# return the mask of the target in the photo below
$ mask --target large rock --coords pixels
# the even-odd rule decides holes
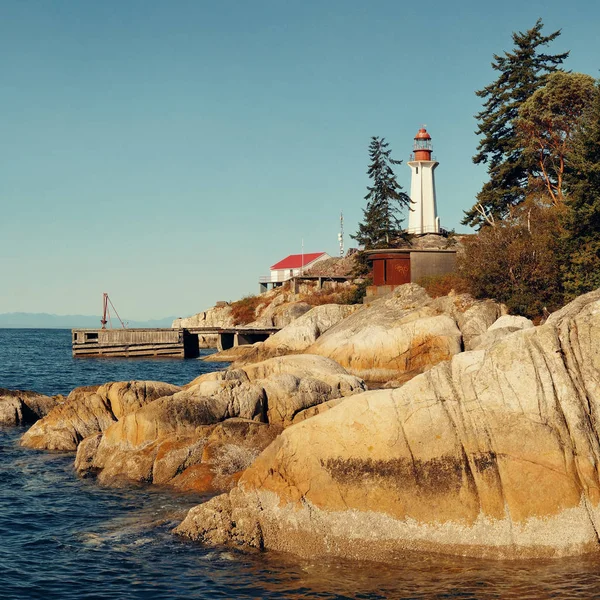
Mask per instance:
[[[0,426],[13,426],[30,425],[46,415],[56,406],[65,400],[62,396],[55,396],[51,397],[31,391],[8,390],[0,387]]]
[[[374,301],[368,306],[355,312],[323,334],[307,349],[308,353],[326,356],[336,361],[351,373],[368,381],[383,383],[408,373],[417,373],[461,351],[461,333],[452,317],[428,306],[431,300],[422,288],[412,283],[400,288],[390,297]]]
[[[284,328],[297,319],[312,309],[310,304],[295,299],[295,295],[289,293],[285,293],[277,296],[264,307],[257,307],[257,311],[259,315],[256,320],[249,324],[248,327],[271,327]]]
[[[241,473],[268,444],[288,425],[312,416],[306,411],[322,403],[365,391],[364,382],[346,373],[339,365],[323,357],[297,356],[272,359],[240,369],[232,369],[202,375],[173,395],[156,400],[125,416],[105,430],[103,436],[92,436],[81,442],[76,459],[76,469],[83,474],[96,474],[104,484],[124,479],[167,485],[204,492],[230,489]]]
[[[341,398],[365,391],[366,387],[364,381],[350,374],[333,360],[320,356],[303,354],[277,357],[231,369],[202,375],[186,386],[188,388],[200,385],[208,386],[220,384],[223,380],[247,378],[248,382],[261,387],[265,394],[266,419],[269,423],[286,426],[292,423],[297,413],[332,399]]]
[[[189,317],[175,319],[172,324],[172,328],[199,328],[203,327],[212,328],[229,328],[234,326],[234,321],[232,315],[232,310],[230,305],[226,303],[222,303],[205,311],[196,314]]]
[[[222,302],[207,310],[188,317],[175,319],[172,324],[172,328],[229,328],[234,326],[234,321],[231,307],[228,303]],[[217,348],[218,334],[203,333],[198,334],[198,343],[200,348]]]
[[[206,444],[217,425],[228,419],[237,418],[248,420],[264,421],[264,390],[259,386],[245,381],[235,379],[201,382],[171,396],[159,399],[124,417],[107,428],[100,440],[83,441],[77,455],[76,467],[79,472],[92,472],[98,474],[100,481],[110,483],[119,478],[158,484],[166,484],[192,466],[201,463]],[[269,439],[281,431],[281,427]]]
[[[177,386],[153,381],[112,382],[99,386],[89,386],[77,388],[71,392],[64,403],[57,406],[44,417],[35,423],[21,438],[21,444],[28,447],[51,450],[74,451],[81,440],[94,434],[102,432],[117,420],[160,397],[171,395],[181,389]]]
[[[506,313],[506,307],[492,300],[474,300],[469,294],[450,294],[450,295],[437,298],[430,303],[431,307],[444,314],[451,316],[456,322],[462,336],[464,350],[472,350],[478,345],[481,337],[485,335],[489,327]]]
[[[435,299],[430,298],[423,288],[414,283],[397,287],[391,295],[374,301],[333,326],[308,347],[306,352],[331,357],[350,372],[370,382],[396,387],[405,381],[460,352],[487,331],[488,327],[502,314],[502,306],[490,300],[477,301],[468,295],[452,295]]]
[[[534,328],[533,321],[521,316],[505,315],[499,318],[489,327],[485,333],[477,336],[472,340],[470,350],[483,349],[488,347],[500,340],[505,338],[515,332],[524,329]]]
[[[579,298],[550,317],[544,325],[519,331],[483,350],[462,353],[416,377],[398,389],[366,392],[344,400],[341,404],[288,429],[258,457],[229,495],[221,496],[191,510],[177,532],[208,543],[233,543],[294,552],[310,558],[331,554],[353,558],[385,560],[406,549],[427,550],[465,555],[507,558],[565,556],[599,550],[600,507],[600,290]]]
[[[231,489],[237,482],[242,473],[249,467],[256,458],[275,438],[282,431],[279,427],[260,422],[233,418],[215,426],[204,442],[200,460],[181,469],[179,473],[169,481],[170,485],[181,490],[209,493]]]
[[[302,353],[309,347],[324,333],[332,327],[357,310],[359,306],[330,304],[313,307],[264,341],[248,346],[240,346],[217,354],[217,360],[224,360],[235,361],[235,366],[261,361],[274,357]],[[210,359],[215,360],[214,354]]]

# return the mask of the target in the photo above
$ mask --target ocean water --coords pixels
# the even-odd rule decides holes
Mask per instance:
[[[394,565],[316,559],[310,560],[273,552],[257,552],[205,547],[173,536],[170,531],[201,498],[146,486],[136,486],[114,489],[99,486],[93,479],[80,480],[73,471],[73,454],[40,452],[19,447],[18,440],[24,429],[0,428],[0,600],[25,599],[115,599],[286,598],[505,599],[577,599],[600,598],[600,559],[595,555],[558,560],[501,562],[409,553]],[[35,390],[49,394],[64,393],[79,385],[131,379],[154,379],[180,384],[222,366],[195,360],[71,359],[69,330],[0,330],[0,387]]]

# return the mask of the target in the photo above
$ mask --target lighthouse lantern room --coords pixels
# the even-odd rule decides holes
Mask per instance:
[[[437,215],[436,197],[434,172],[439,163],[432,159],[432,148],[431,137],[424,127],[419,130],[414,139],[413,155],[407,164],[411,169],[411,186],[410,195],[412,202],[410,206],[408,233],[416,234],[441,233],[440,221]]]

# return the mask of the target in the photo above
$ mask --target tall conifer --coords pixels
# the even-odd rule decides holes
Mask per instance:
[[[544,83],[546,75],[559,69],[562,63],[568,56],[568,52],[552,55],[540,51],[560,35],[560,30],[546,36],[542,34],[543,23],[539,18],[534,27],[524,32],[513,33],[514,50],[500,55],[494,55],[493,69],[500,73],[496,81],[476,92],[477,96],[484,99],[483,110],[476,115],[479,125],[476,133],[481,136],[477,154],[472,158],[475,164],[487,163],[489,179],[478,194],[476,204],[464,215],[463,224],[478,226],[485,223],[486,217],[503,218],[511,207],[519,203],[524,199],[530,168],[529,160],[521,145],[515,129],[515,124],[520,106]]]
[[[575,137],[565,178],[567,193],[565,224],[565,249],[566,263],[564,269],[564,287],[568,300],[600,287],[600,80],[596,85],[594,98]]]
[[[368,192],[365,198],[367,205],[363,210],[364,218],[356,235],[351,236],[367,249],[371,249],[388,246],[404,234],[402,233],[400,212],[402,208],[409,206],[411,201],[408,195],[402,191],[402,187],[397,182],[392,166],[403,162],[392,159],[390,150],[384,138],[373,136],[369,147],[370,163],[367,173],[372,182],[372,186],[367,186]]]

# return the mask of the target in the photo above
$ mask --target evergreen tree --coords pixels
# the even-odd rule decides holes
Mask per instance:
[[[494,56],[493,69],[500,73],[496,81],[476,92],[477,96],[484,99],[484,109],[476,115],[479,124],[476,133],[482,136],[478,146],[478,153],[472,158],[475,164],[487,163],[489,179],[478,194],[476,204],[464,215],[463,224],[478,226],[489,220],[505,217],[510,207],[519,203],[524,199],[526,186],[530,170],[530,159],[524,152],[514,128],[519,108],[545,81],[545,77],[558,69],[569,53],[552,55],[541,52],[542,47],[546,46],[560,35],[560,30],[546,36],[542,34],[543,23],[539,18],[534,27],[525,32],[513,32],[514,51]]]
[[[587,109],[592,101],[595,91],[595,82],[593,77],[585,74],[558,71],[549,75],[544,86],[540,88],[521,105],[516,125],[524,151],[530,160],[533,169],[528,187],[534,192],[539,190],[550,197],[554,205],[560,205],[564,200],[564,177],[575,134]]]
[[[391,152],[385,139],[373,136],[369,147],[370,163],[367,173],[373,184],[367,187],[368,192],[365,198],[367,205],[363,210],[364,216],[363,222],[359,224],[359,230],[356,235],[351,236],[367,249],[371,249],[388,246],[403,235],[401,224],[400,210],[410,204],[410,199],[397,182],[392,166],[403,163],[391,158]]]
[[[582,294],[600,287],[600,81],[596,84],[594,98],[580,125],[575,137],[570,155],[565,178],[568,199],[566,203],[567,210],[564,221],[565,231],[564,239],[566,260],[563,272],[564,278],[564,285],[568,300]]]

